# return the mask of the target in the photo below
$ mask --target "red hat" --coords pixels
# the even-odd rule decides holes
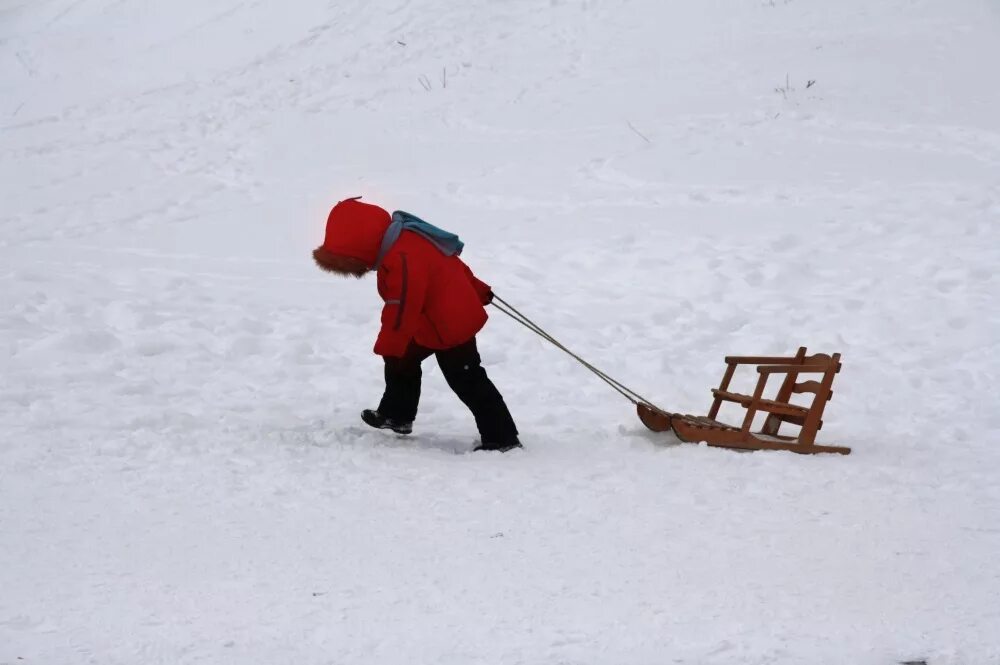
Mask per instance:
[[[313,254],[316,261],[322,267],[332,266],[338,264],[338,259],[347,258],[359,261],[370,269],[374,266],[383,237],[391,221],[391,215],[385,210],[377,206],[361,202],[359,197],[338,202],[333,208],[328,217],[324,242]]]

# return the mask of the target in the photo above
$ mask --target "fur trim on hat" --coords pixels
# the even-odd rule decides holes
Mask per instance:
[[[318,267],[325,271],[337,274],[343,276],[352,276],[360,279],[370,272],[371,268],[358,259],[352,257],[337,255],[330,252],[321,246],[317,248],[313,251],[313,258]]]

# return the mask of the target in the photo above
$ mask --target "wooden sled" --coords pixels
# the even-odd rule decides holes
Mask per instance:
[[[719,388],[713,390],[714,400],[707,417],[665,412],[643,402],[637,405],[638,418],[650,429],[659,432],[672,430],[684,442],[706,442],[709,446],[753,450],[787,450],[803,454],[828,453],[850,454],[851,448],[816,444],[814,438],[823,425],[822,418],[826,404],[832,397],[832,385],[835,375],[841,370],[840,355],[815,354],[806,357],[806,348],[802,346],[794,357],[765,357],[733,356],[725,358],[727,367]],[[728,389],[738,365],[756,364],[759,378],[753,395],[734,393]],[[747,410],[742,425],[737,427],[716,420],[722,402],[736,403]],[[764,399],[764,393],[768,380],[773,374],[784,375],[782,385],[773,399]],[[814,393],[813,401],[808,407],[789,402],[793,394]],[[797,436],[778,435],[778,430],[783,423],[790,423],[801,427]],[[757,412],[766,412],[768,416],[760,432],[750,432]],[[802,373],[816,377],[800,382],[798,378]]]

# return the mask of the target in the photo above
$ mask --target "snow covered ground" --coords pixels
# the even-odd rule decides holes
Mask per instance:
[[[995,0],[472,0],[301,0],[292,4],[222,0],[0,0],[0,665],[365,663],[370,664],[885,664],[922,659],[931,665],[1000,663],[1000,81],[1000,7]],[[332,202],[359,194],[386,207],[407,209],[462,235],[469,264],[502,295],[585,356],[667,409],[704,412],[726,354],[840,351],[845,358],[820,441],[853,446],[850,457],[732,452],[682,444],[643,429],[628,402],[496,311],[480,339],[484,360],[518,421],[527,449],[509,454],[465,454],[476,440],[474,424],[429,362],[417,433],[406,440],[366,430],[357,415],[381,394],[380,361],[370,353],[380,307],[371,281],[338,281],[316,270],[309,258]]]

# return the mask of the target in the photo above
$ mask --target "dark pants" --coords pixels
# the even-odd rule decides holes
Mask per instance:
[[[505,443],[515,438],[518,433],[510,413],[501,395],[489,378],[481,364],[475,338],[468,342],[446,350],[435,351],[412,343],[403,358],[385,358],[385,377],[386,389],[377,411],[383,415],[396,421],[409,422],[415,420],[420,397],[422,372],[420,363],[431,355],[436,355],[437,361],[448,384],[458,397],[473,413],[483,443]]]

